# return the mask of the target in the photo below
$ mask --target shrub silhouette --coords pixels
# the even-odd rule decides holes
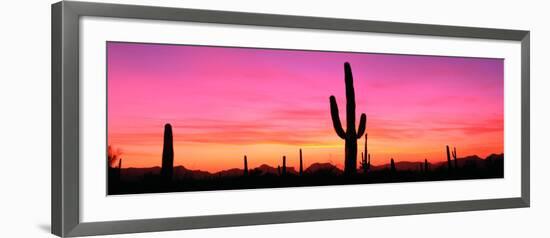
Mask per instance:
[[[334,95],[330,96],[330,103],[332,122],[337,135],[341,138],[345,140],[345,164],[344,173],[348,175],[356,173],[357,157],[357,140],[360,139],[365,131],[366,123],[366,115],[362,112],[358,129],[356,132],[355,117],[356,106],[352,72],[350,64],[347,61],[344,65],[346,94],[346,120],[347,128],[344,132],[340,119],[338,107]]]
[[[163,153],[162,154],[162,165],[161,174],[163,178],[167,180],[171,180],[173,175],[173,161],[174,157],[173,140],[172,128],[170,124],[165,124],[164,133]]]
[[[116,164],[117,160],[119,160],[122,153],[120,149],[115,149],[113,146],[109,145],[108,144],[107,155],[107,164],[109,168],[114,168]]]

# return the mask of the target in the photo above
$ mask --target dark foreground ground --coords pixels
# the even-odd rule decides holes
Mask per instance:
[[[186,170],[182,167],[175,168],[175,178],[170,181],[161,178],[158,173],[159,167],[144,170],[134,169],[122,169],[118,175],[115,171],[109,171],[108,195],[174,192],[224,190],[291,187],[339,185],[384,183],[432,181],[476,179],[504,178],[503,158],[492,159],[481,159],[475,163],[467,161],[461,161],[456,168],[449,169],[446,165],[442,164],[426,170],[418,163],[418,169],[399,169],[399,163],[395,164],[397,170],[393,171],[386,165],[371,169],[365,173],[359,169],[355,176],[344,176],[342,171],[328,164],[319,165],[316,170],[306,169],[301,176],[292,168],[288,168],[284,175],[280,171],[258,168],[250,170],[248,175],[244,175],[242,170],[235,169],[228,171],[211,174],[206,172]]]

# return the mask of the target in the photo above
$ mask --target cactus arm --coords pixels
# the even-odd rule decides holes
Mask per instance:
[[[360,121],[358,131],[356,137],[358,139],[360,139],[363,135],[365,133],[366,125],[366,115],[363,113],[362,112],[360,119]]]
[[[330,102],[331,114],[333,125],[337,135],[341,138],[344,139],[346,138],[346,133],[343,128],[341,123],[339,115],[338,106],[336,102],[336,100],[334,96],[331,96],[330,98]]]
[[[350,133],[355,132],[355,116],[356,110],[355,93],[353,81],[353,77],[351,67],[349,63],[345,62],[344,66],[345,70],[345,77],[346,99],[346,112],[347,128],[347,132]]]

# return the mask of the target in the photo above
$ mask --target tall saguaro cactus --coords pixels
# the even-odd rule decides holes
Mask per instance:
[[[161,173],[162,177],[163,177],[168,180],[171,180],[173,175],[173,164],[174,156],[173,141],[173,137],[172,128],[170,124],[165,124],[164,131],[164,141],[163,145],[162,162],[162,166]]]
[[[248,175],[248,170],[247,157],[248,156],[244,155],[244,166],[243,175],[246,176]]]
[[[355,95],[352,72],[350,64],[347,61],[344,65],[346,94],[346,122],[347,130],[343,129],[340,119],[338,107],[334,96],[330,96],[330,102],[331,114],[333,125],[337,135],[341,138],[345,140],[345,165],[344,172],[348,175],[356,173],[357,157],[357,140],[361,138],[365,131],[366,125],[366,115],[362,112],[358,129],[356,132],[355,118],[356,108]]]

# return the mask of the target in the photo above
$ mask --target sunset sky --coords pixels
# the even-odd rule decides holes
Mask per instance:
[[[342,168],[344,163],[344,142],[334,131],[330,115],[329,96],[335,95],[339,108],[341,120],[345,127],[345,103],[344,62],[350,62],[353,71],[357,108],[357,125],[361,112],[366,114],[369,151],[374,165],[388,163],[391,157],[396,161],[422,161],[426,158],[431,162],[446,160],[445,145],[456,146],[458,157],[475,154],[484,157],[492,153],[503,153],[503,59],[492,59],[310,51],[281,50],[108,42],[108,143],[121,151],[124,167],[149,167],[161,165],[164,123],[171,123],[174,135],[175,165],[214,172],[225,169],[242,167],[244,154],[248,157],[249,169],[265,164],[277,167],[283,155],[287,156],[287,167],[298,167],[298,149],[303,148],[305,168],[316,162],[330,162]],[[364,144],[363,137],[359,142],[358,161]]]

